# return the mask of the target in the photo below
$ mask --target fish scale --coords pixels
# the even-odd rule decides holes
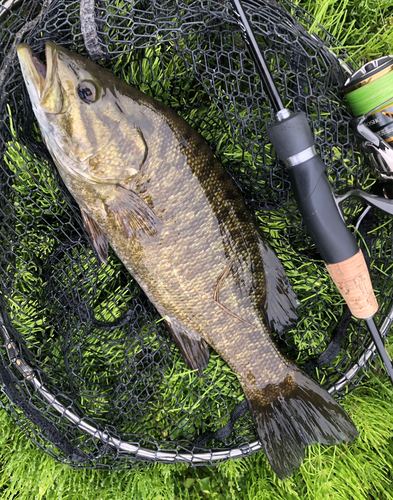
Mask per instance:
[[[84,222],[100,258],[106,263],[108,243],[163,317],[186,362],[201,373],[209,360],[208,343],[225,360],[238,377],[248,401],[258,435],[272,468],[280,478],[285,478],[301,465],[306,445],[314,443],[336,444],[356,438],[358,432],[347,414],[328,393],[280,353],[272,339],[271,332],[282,333],[296,323],[296,298],[280,262],[257,228],[234,183],[201,136],[168,107],[136,90],[95,64],[51,42],[46,42],[47,74],[37,70],[31,50],[25,43],[17,47],[23,74],[44,140],[67,187],[81,208]]]

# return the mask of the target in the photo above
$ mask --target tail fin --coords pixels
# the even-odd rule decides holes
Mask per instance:
[[[330,445],[335,445],[358,437],[358,432],[354,424],[346,413],[327,391],[298,369],[295,368],[280,386],[268,386],[262,391],[250,394],[248,398],[251,410],[261,443],[273,470],[280,479],[284,479],[292,474],[292,472],[302,464],[304,457],[304,450],[307,445],[318,443]]]

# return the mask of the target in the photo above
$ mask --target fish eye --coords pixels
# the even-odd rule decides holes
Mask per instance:
[[[81,100],[89,104],[95,102],[98,94],[97,89],[94,83],[90,81],[83,81],[78,85],[77,90],[79,96]]]

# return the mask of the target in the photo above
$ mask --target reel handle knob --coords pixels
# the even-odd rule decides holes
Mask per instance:
[[[301,112],[297,112],[273,124],[267,131],[270,140],[278,156],[287,166],[294,194],[301,214],[308,230],[318,250],[327,266],[328,271],[354,316],[361,319],[370,317],[377,312],[378,308],[367,266],[362,253],[359,249],[354,237],[347,227],[336,204],[332,190],[325,173],[325,165],[315,149],[314,138],[305,114]]]

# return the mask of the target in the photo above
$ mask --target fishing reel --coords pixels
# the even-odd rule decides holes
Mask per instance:
[[[379,174],[382,180],[382,195],[389,199],[393,199],[393,56],[389,55],[367,63],[351,76],[340,90],[344,97],[354,116],[351,124],[360,147],[366,152],[371,164]]]

